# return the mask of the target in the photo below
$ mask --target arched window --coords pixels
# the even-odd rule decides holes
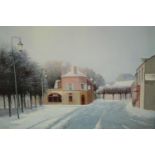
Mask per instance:
[[[48,102],[62,102],[62,96],[60,94],[56,93],[53,93],[49,95],[48,98]]]

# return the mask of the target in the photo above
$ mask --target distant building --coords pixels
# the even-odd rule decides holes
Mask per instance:
[[[136,76],[136,79],[134,84],[133,85],[132,90],[133,104],[138,107],[150,110],[155,110],[155,55],[150,58],[147,59],[143,59],[143,63],[137,68],[135,76]]]
[[[126,81],[117,81],[112,84],[108,84],[102,87],[100,87],[97,91],[97,95],[98,93],[99,98],[102,98],[106,100],[127,100],[132,99],[131,94],[131,88],[133,81],[134,80],[130,80]]]
[[[54,89],[50,89],[47,91],[47,95],[45,97],[45,103],[53,104],[57,103],[64,104],[83,104],[81,105],[87,104],[93,101],[94,99],[94,87],[91,80],[89,80],[87,76],[80,72],[77,68],[78,67],[73,67],[71,71],[66,74],[61,76],[61,80],[56,80],[55,83]]]

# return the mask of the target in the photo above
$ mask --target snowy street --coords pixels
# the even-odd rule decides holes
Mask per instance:
[[[82,105],[45,105],[35,110],[26,112],[22,114],[20,120],[17,120],[16,116],[9,118],[8,116],[4,116],[0,118],[0,128],[20,128],[18,129],[25,128],[33,129],[43,128],[50,129],[55,128],[64,129],[62,128],[69,129],[122,129],[126,128],[126,129],[130,128],[137,129],[151,128],[155,128],[155,111],[142,110],[137,108],[133,108],[127,101],[105,101],[99,99],[88,105],[80,106]]]
[[[155,112],[151,111],[141,110],[137,108],[134,108],[129,104],[122,101],[112,101],[96,100],[95,102],[89,105],[84,106],[79,109],[74,113],[58,123],[54,128],[58,128],[77,129],[91,129],[95,128],[100,129],[118,129],[129,128],[138,129],[151,128],[155,128]]]

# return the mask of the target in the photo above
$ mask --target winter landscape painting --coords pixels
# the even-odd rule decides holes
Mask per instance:
[[[19,26],[15,27],[11,26],[1,26],[0,29],[0,129],[155,129],[155,27],[134,27],[104,26],[51,26]]]

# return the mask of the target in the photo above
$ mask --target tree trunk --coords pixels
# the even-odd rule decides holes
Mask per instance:
[[[30,92],[30,104],[32,110],[32,94]]]
[[[120,100],[122,100],[122,94],[120,92]]]
[[[20,94],[21,102],[21,111],[24,112],[23,101],[23,96],[24,95]]]
[[[26,106],[25,94],[23,95],[24,107],[24,108],[28,108]]]
[[[39,101],[41,107],[42,104],[42,96],[39,95]]]
[[[105,94],[103,92],[103,100],[105,98]]]
[[[17,103],[15,95],[13,95],[14,103],[15,108],[17,108],[16,105],[17,104],[16,101]]]
[[[37,107],[36,96],[37,95],[34,96],[35,100],[35,107]]]
[[[8,101],[9,113],[9,117],[13,116],[12,115],[11,102],[11,95],[8,95]]]
[[[17,100],[19,101],[16,101],[18,105],[18,108],[22,107],[21,106],[20,99],[20,95],[18,94]]]
[[[112,95],[114,101],[114,92]]]
[[[6,104],[5,99],[5,95],[3,95],[3,99],[4,109],[6,109]]]

